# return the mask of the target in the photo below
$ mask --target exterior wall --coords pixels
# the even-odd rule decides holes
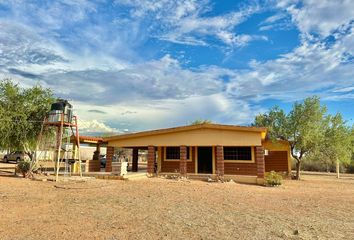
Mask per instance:
[[[100,161],[98,160],[87,160],[86,163],[86,167],[85,171],[88,172],[99,172],[100,170]]]
[[[261,147],[256,147],[255,150],[256,155],[257,173],[257,177],[263,179],[265,175],[265,168],[264,153],[264,149],[261,145]]]
[[[112,162],[114,154],[114,147],[109,147],[111,146],[107,147],[106,160],[106,166],[105,171],[107,172],[111,172],[112,170]]]
[[[143,136],[137,137],[125,138],[113,140],[108,140],[108,145],[116,147],[132,147],[152,145],[157,146],[184,146],[182,145],[191,146],[218,146],[216,145],[225,146],[261,146],[262,132],[255,132],[236,130],[208,129],[195,129],[193,130],[189,130],[178,132],[174,132],[155,135]]]
[[[257,165],[254,158],[255,158],[255,150],[256,149],[252,148],[252,161],[248,162],[249,161],[238,161],[238,162],[230,160],[224,160],[224,171],[225,175],[247,175],[256,176],[257,174]]]
[[[180,172],[182,175],[186,175],[187,171],[187,147],[185,146],[181,146],[180,149]]]
[[[161,155],[160,153],[161,159],[161,172],[170,173],[180,172],[180,161],[178,160],[166,160],[165,157],[165,147],[161,147]],[[190,146],[191,150],[190,155],[191,160],[187,160],[187,173],[195,173],[195,147]]]
[[[256,176],[257,174],[257,168],[256,163],[236,163],[225,161],[224,162],[224,173],[227,175],[247,175]]]
[[[155,156],[156,152],[155,150],[156,150],[154,146],[148,146],[148,155],[147,168],[147,172],[150,176],[154,174],[154,166],[156,155]]]
[[[291,160],[292,160],[290,152],[290,146],[288,142],[286,141],[281,141],[283,140],[273,142],[269,140],[265,140],[267,141],[262,142],[262,146],[267,150],[268,150],[268,154],[265,158],[265,164],[266,172],[268,172],[272,170],[279,172],[286,172],[290,173],[291,171]]]
[[[216,146],[215,149],[216,149],[215,153],[216,165],[216,172],[219,176],[223,176],[224,174],[224,159],[223,146]]]
[[[241,161],[223,160],[223,159],[223,154],[217,154],[217,148],[224,148],[221,146],[214,146],[213,149],[213,174],[218,173],[221,169],[221,175],[225,174],[226,175],[240,175],[257,176],[257,163],[255,159],[256,155],[255,148],[252,148],[252,161],[249,162],[245,161]],[[161,157],[161,173],[180,173],[180,160],[165,160],[165,147],[161,147],[161,154],[159,154]],[[191,160],[187,160],[187,173],[193,174],[197,173],[197,162],[198,156],[197,151],[197,147],[191,147],[191,154],[190,152]],[[222,159],[224,167],[224,169],[222,172]],[[219,165],[217,160],[218,156],[220,159]]]
[[[265,157],[265,171],[268,172],[272,171],[281,172],[287,172],[289,171],[288,158],[287,151],[268,151],[268,155],[266,156]]]

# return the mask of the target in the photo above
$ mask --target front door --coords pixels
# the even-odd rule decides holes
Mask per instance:
[[[212,173],[212,160],[213,158],[212,153],[213,155],[212,147],[198,147],[198,173]]]

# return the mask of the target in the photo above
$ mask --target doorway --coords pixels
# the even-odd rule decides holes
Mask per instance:
[[[198,147],[198,173],[212,173],[213,155],[212,147]]]

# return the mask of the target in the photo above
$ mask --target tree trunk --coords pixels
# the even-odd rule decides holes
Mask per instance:
[[[338,160],[337,160],[336,165],[336,169],[337,177],[339,180],[340,176],[340,164]]]
[[[296,180],[300,180],[300,173],[301,165],[301,161],[297,161],[296,164]]]
[[[32,163],[33,159],[33,153],[28,151],[29,152],[25,152],[29,158]]]

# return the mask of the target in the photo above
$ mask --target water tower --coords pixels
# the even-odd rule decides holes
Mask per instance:
[[[77,121],[77,116],[73,116],[73,107],[67,100],[59,99],[51,105],[51,110],[45,118],[43,124],[42,130],[40,136],[40,141],[43,141],[43,136],[48,134],[52,136],[54,132],[55,138],[53,139],[44,141],[46,146],[54,146],[54,149],[52,148],[54,152],[53,160],[55,163],[55,169],[56,181],[58,181],[59,170],[60,166],[60,162],[65,162],[65,172],[69,171],[68,170],[69,163],[79,163],[78,171],[82,177],[81,165],[79,133]],[[69,148],[71,141],[72,138],[74,141],[71,157],[69,157]],[[49,147],[45,147],[47,151]]]

